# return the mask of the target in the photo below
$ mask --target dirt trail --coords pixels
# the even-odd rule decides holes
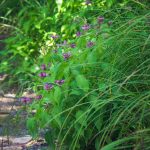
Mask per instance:
[[[15,94],[7,94],[6,96],[5,94],[3,98],[1,95],[0,100],[0,148],[3,150],[12,149],[17,150],[23,148],[17,145],[18,148],[16,149],[16,143],[14,143],[14,139],[16,139],[19,135],[19,137],[24,135],[25,136],[27,132],[26,128],[25,130],[25,121],[23,120],[24,122],[20,121],[19,123],[20,118],[22,120],[18,114],[20,107],[21,109],[21,104],[15,98]],[[29,140],[33,139],[30,136]]]
[[[0,96],[0,150],[48,150],[47,145],[46,145],[44,140],[43,139],[33,140],[31,136],[27,134],[29,133],[28,132],[26,128],[26,113],[22,111],[21,106],[22,108],[22,103],[18,100],[15,98],[15,94],[6,94],[8,95],[4,95],[4,97]]]

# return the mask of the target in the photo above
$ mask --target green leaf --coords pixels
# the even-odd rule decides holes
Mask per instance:
[[[103,120],[102,116],[98,117],[97,119],[94,123],[97,129],[100,131],[101,128],[103,124]]]
[[[51,131],[47,131],[49,132],[46,132],[45,137],[46,142],[50,145],[51,149],[52,150],[56,149],[55,148],[55,145],[52,132]]]
[[[98,52],[95,50],[94,49],[91,53],[90,51],[87,57],[88,64],[89,63],[93,63],[97,61]]]
[[[108,84],[103,82],[101,83],[99,83],[99,90],[101,91],[105,91],[106,89],[107,87],[108,89]]]
[[[83,111],[78,111],[75,116],[76,116],[76,120],[79,121],[77,122],[84,126],[88,125],[87,124],[87,120],[86,122],[87,118],[86,120],[87,116],[86,113]]]
[[[77,85],[77,86],[83,90],[83,91],[87,92],[89,89],[89,81],[82,75],[77,75],[76,79]]]
[[[79,75],[79,71],[76,69],[72,69],[71,71],[74,76],[75,76]]]
[[[100,140],[98,136],[95,141],[95,146],[96,150],[99,150],[99,144]]]
[[[117,0],[107,0],[106,2],[108,7],[110,8],[116,1]]]
[[[77,96],[81,95],[81,91],[77,90],[75,90],[73,89],[70,93],[70,95],[77,95]]]
[[[40,114],[40,124],[42,128],[43,128],[46,123],[48,122],[49,118],[49,116],[47,112],[45,111],[41,111]]]
[[[60,87],[56,87],[54,93],[54,99],[57,104],[60,104],[61,96],[61,88]]]
[[[35,118],[29,118],[27,121],[27,127],[34,138],[35,136],[36,138],[38,131]]]
[[[118,140],[111,143],[103,147],[101,150],[113,150],[117,149],[117,146],[125,142],[135,138],[136,137],[125,137],[127,138],[119,139]]]
[[[68,27],[68,25],[62,25],[61,30],[61,32],[64,32]]]
[[[77,40],[77,44],[79,48],[85,48],[86,44],[86,42],[87,42],[85,37],[81,37]]]

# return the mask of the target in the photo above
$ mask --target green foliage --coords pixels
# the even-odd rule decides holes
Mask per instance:
[[[61,51],[65,52],[70,51],[72,56],[66,61],[60,58],[56,59],[53,55],[58,56],[63,58],[62,53],[53,53],[45,55],[46,61],[43,63],[48,64],[50,59],[52,64],[47,73],[52,74],[39,82],[36,81],[35,87],[49,81],[53,84],[55,80],[61,79],[65,79],[65,83],[59,87],[55,86],[51,91],[44,91],[42,88],[35,92],[43,95],[43,99],[38,102],[41,110],[45,111],[42,103],[48,100],[51,106],[47,111],[49,115],[49,119],[44,124],[45,129],[51,125],[53,132],[50,131],[46,132],[46,140],[53,146],[53,150],[58,148],[63,149],[87,149],[90,147],[97,149],[117,149],[121,147],[128,149],[135,147],[138,149],[142,148],[140,134],[147,148],[147,141],[149,130],[148,116],[150,115],[146,110],[149,106],[148,102],[149,96],[149,56],[149,44],[145,41],[149,40],[147,31],[149,27],[145,24],[148,14],[145,15],[127,19],[125,20],[123,25],[117,21],[110,27],[105,23],[99,28],[95,28],[88,31],[81,36],[69,41],[72,43],[77,43],[76,48],[70,49],[68,46],[60,47]],[[85,45],[90,40],[94,41],[95,44],[90,48]],[[97,39],[94,37],[98,31]],[[129,24],[131,20],[135,20],[130,24]],[[33,117],[40,122],[37,117]],[[42,124],[39,129],[44,127]],[[31,105],[34,107],[35,103]],[[84,45],[82,42],[84,39]]]
[[[14,32],[14,36],[6,40],[7,46],[7,51],[4,56],[6,60],[2,63],[4,69],[15,76],[13,78],[21,79],[22,82],[29,81],[34,91],[37,95],[42,95],[42,99],[33,101],[27,108],[29,112],[29,118],[27,124],[31,134],[36,138],[41,130],[45,132],[45,138],[51,149],[74,150],[78,149],[85,150],[90,149],[94,150],[104,149],[102,150],[121,149],[148,149],[149,143],[149,131],[150,124],[149,120],[150,114],[149,110],[150,84],[149,76],[150,72],[150,57],[149,18],[150,13],[147,10],[147,2],[131,1],[125,0],[121,2],[114,0],[93,1],[92,4],[86,5],[84,1],[80,0],[78,1],[72,0],[68,2],[64,0],[61,6],[57,7],[53,0],[46,3],[40,3],[40,1],[31,2],[27,5],[23,5],[23,9],[19,12],[17,21],[19,30]],[[86,31],[82,30],[83,25],[90,24],[90,29]],[[97,17],[104,16],[104,21],[98,23]],[[53,39],[50,34],[59,35],[59,38]],[[77,31],[81,31],[81,36],[77,37],[75,35]],[[47,66],[43,70],[39,67],[44,64]],[[43,78],[43,72],[47,74]],[[37,113],[32,115],[33,110]],[[67,39],[67,44],[63,42]],[[7,69],[6,64],[10,64]],[[50,11],[49,6],[52,6]],[[75,43],[75,46],[70,45]],[[31,13],[26,14],[27,11]]]

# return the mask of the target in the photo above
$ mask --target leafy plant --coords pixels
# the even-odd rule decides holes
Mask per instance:
[[[123,24],[114,20],[112,25],[107,24],[107,19],[100,17],[96,23],[97,19],[92,18],[92,22],[88,25],[83,22],[81,36],[69,41],[69,43],[59,47],[57,51],[53,51],[44,56],[43,62],[46,67],[43,71],[39,70],[40,77],[35,77],[35,82],[34,90],[43,97],[40,101],[34,101],[30,106],[29,111],[36,109],[36,114],[30,118],[34,118],[35,124],[39,124],[39,129],[47,129],[45,136],[47,141],[53,149],[91,149],[107,149],[124,148],[129,149],[135,147],[138,149],[142,149],[144,141],[144,147],[147,147],[149,142],[148,138],[149,128],[148,116],[150,115],[147,110],[149,106],[148,100],[149,98],[149,58],[148,29],[146,22],[149,13],[144,15],[126,19]],[[50,62],[51,66],[47,66]],[[45,87],[43,91],[42,85]],[[46,75],[43,75],[44,71]]]

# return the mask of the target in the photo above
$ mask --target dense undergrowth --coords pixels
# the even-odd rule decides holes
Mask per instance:
[[[136,149],[140,150],[143,149],[148,150],[150,143],[150,119],[150,100],[150,25],[150,20],[149,5],[148,1],[129,1],[125,0],[121,2],[104,0],[102,1],[94,0],[96,1],[63,1],[62,5],[58,4],[53,1],[48,1],[25,1],[25,3],[19,3],[18,14],[13,13],[15,20],[15,29],[11,33],[11,37],[6,40],[6,48],[1,53],[1,72],[5,72],[10,74],[9,81],[11,84],[15,82],[22,87],[27,87],[32,90],[38,95],[34,98],[24,97],[20,98],[24,103],[29,113],[27,125],[33,137],[37,137],[40,131],[44,132],[45,138],[51,149],[66,150],[74,150],[78,149],[85,150],[107,150],[122,149],[127,150]],[[30,112],[37,110],[34,115]]]

